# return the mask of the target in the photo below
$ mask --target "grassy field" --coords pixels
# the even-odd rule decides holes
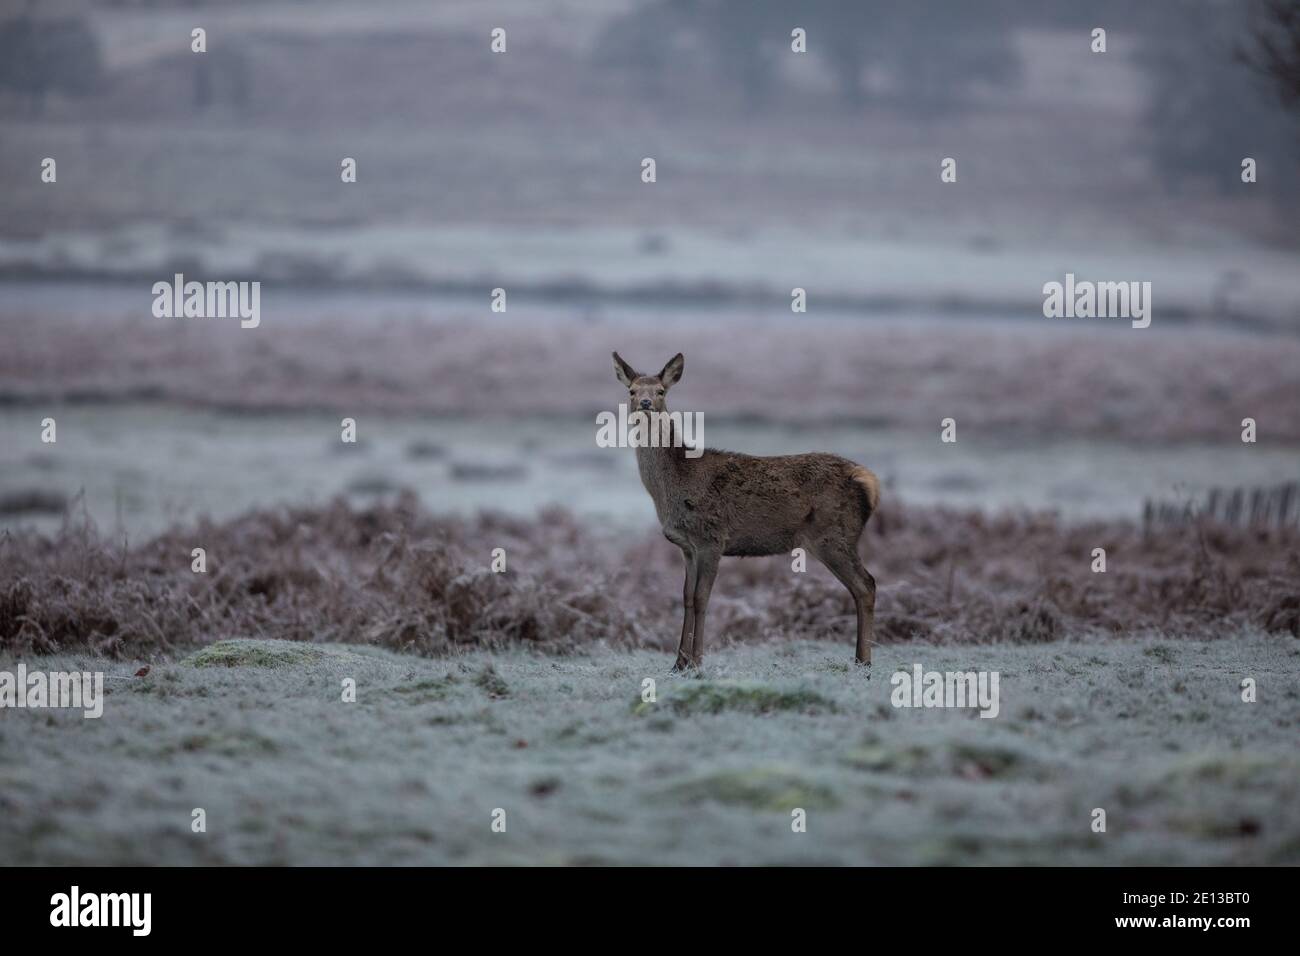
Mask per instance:
[[[508,316],[488,315],[488,300],[447,302],[432,314],[412,306],[350,300],[341,305],[286,292],[274,301],[275,319],[251,331],[221,320],[186,323],[152,318],[145,287],[90,286],[104,299],[91,304],[59,294],[25,306],[0,295],[0,405],[42,416],[80,407],[150,402],[244,413],[326,410],[352,416],[424,415],[513,419],[549,415],[590,423],[623,396],[609,362],[611,350],[655,371],[678,350],[685,354],[687,367],[670,405],[731,423],[764,422],[809,427],[901,428],[936,436],[942,418],[955,415],[969,439],[1027,438],[1039,443],[1064,437],[1168,445],[1200,441],[1239,447],[1242,417],[1258,419],[1261,446],[1300,448],[1300,338],[1172,323],[1140,331],[1106,322],[971,320],[913,314],[874,319],[791,315],[787,299],[762,310],[598,310],[586,319],[513,298]]]
[[[847,644],[772,642],[733,646],[712,657],[702,678],[669,677],[670,658],[658,652],[603,649],[571,658],[479,650],[435,661],[367,647],[253,641],[216,644],[131,678],[137,664],[75,654],[28,659],[29,667],[110,670],[110,692],[98,722],[63,711],[12,711],[0,723],[0,860],[6,863],[623,864],[1239,864],[1300,862],[1300,765],[1293,745],[1300,714],[1300,646],[1290,637],[1244,632],[1230,640],[1109,642],[946,647],[912,643],[879,647],[872,676],[850,665]],[[890,674],[919,662],[928,670],[998,670],[1002,705],[996,719],[978,719],[972,711],[895,709],[890,703]],[[1242,703],[1238,683],[1247,676],[1258,681],[1259,703]],[[191,833],[191,811],[205,809],[207,832]],[[341,702],[344,678],[357,681],[356,703]],[[807,811],[806,833],[791,831],[794,808]],[[1105,834],[1089,828],[1098,806],[1108,814]],[[645,678],[656,680],[656,703],[641,702]],[[506,832],[492,832],[492,813],[505,810]]]
[[[680,556],[655,533],[597,526],[554,511],[535,518],[429,515],[407,495],[395,506],[280,509],[186,527],[129,547],[74,522],[52,538],[19,532],[0,536],[0,670],[105,670],[108,695],[99,720],[61,709],[0,712],[0,863],[963,863],[1300,863],[1300,766],[1293,743],[1300,720],[1300,652],[1294,529],[1066,523],[1050,515],[988,515],[890,507],[873,520],[865,551],[880,582],[874,674],[850,665],[852,608],[846,592],[816,565],[799,575],[784,558],[724,561],[711,609],[710,651],[702,676],[669,675],[679,618]],[[999,713],[893,707],[891,676],[919,664],[926,670],[998,672]],[[188,549],[198,540],[209,550],[208,573],[191,572]],[[508,552],[508,573],[489,573],[486,558],[497,545]],[[1089,571],[1091,546],[1108,549],[1107,573]],[[190,832],[193,809],[206,811],[207,832]],[[1090,830],[1094,808],[1107,811],[1106,833]],[[1255,680],[1259,702],[1242,701],[1243,679]],[[807,832],[791,831],[794,809],[807,811]],[[491,830],[493,810],[506,811],[506,832]],[[347,678],[356,681],[355,703],[342,699]],[[645,679],[655,680],[655,701],[642,700]]]

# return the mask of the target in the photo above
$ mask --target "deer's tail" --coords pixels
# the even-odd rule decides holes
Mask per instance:
[[[877,509],[879,500],[879,481],[876,475],[868,469],[859,465],[854,465],[850,471],[850,478],[857,487],[863,507],[863,518],[864,524]]]

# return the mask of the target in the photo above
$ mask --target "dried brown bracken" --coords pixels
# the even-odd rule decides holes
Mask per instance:
[[[0,649],[24,652],[89,650],[138,659],[242,636],[367,643],[423,654],[442,654],[469,647],[527,646],[554,653],[576,653],[599,643],[669,649],[677,641],[681,555],[654,528],[631,532],[585,523],[558,509],[528,520],[489,513],[469,518],[429,514],[407,493],[390,504],[359,510],[339,501],[325,508],[285,508],[253,512],[225,523],[176,528],[151,541],[124,550],[79,518],[51,538],[21,531],[0,538]],[[1022,642],[1142,634],[1212,638],[1248,626],[1295,635],[1298,630],[1300,537],[1295,528],[1241,528],[1216,523],[1146,528],[1124,521],[1070,525],[1050,515],[967,513],[893,506],[868,527],[861,546],[879,583],[877,641]],[[817,565],[795,574],[787,557],[724,560],[711,605],[719,644],[760,639],[824,639],[840,642],[851,657],[854,609],[847,592]],[[191,572],[189,552],[198,545],[207,549],[208,573]],[[490,555],[498,546],[508,553],[506,573],[492,573]],[[1092,573],[1092,548],[1106,548],[1107,572]]]

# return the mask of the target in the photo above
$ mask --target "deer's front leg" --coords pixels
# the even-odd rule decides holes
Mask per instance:
[[[694,590],[692,664],[698,668],[702,666],[704,650],[704,625],[709,599],[721,558],[721,550],[699,551],[696,556],[696,581]]]
[[[695,601],[694,594],[698,578],[698,564],[695,552],[683,549],[686,567],[683,595],[683,624],[676,661],[673,670],[681,671],[690,665],[693,655],[693,638],[695,627]]]

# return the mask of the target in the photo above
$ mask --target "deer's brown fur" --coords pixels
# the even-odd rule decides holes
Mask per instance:
[[[700,457],[687,457],[685,447],[637,447],[636,455],[642,481],[651,496],[665,536],[683,550],[686,562],[683,627],[675,669],[701,665],[704,651],[704,620],[720,557],[787,554],[799,546],[822,562],[853,595],[857,613],[856,661],[870,664],[876,586],[856,549],[867,520],[879,505],[879,481],[869,469],[837,456],[820,453],[763,457],[707,448]],[[666,411],[666,391],[680,379],[685,361],[679,352],[657,376],[637,373],[614,352],[617,378],[628,388],[631,410]]]

